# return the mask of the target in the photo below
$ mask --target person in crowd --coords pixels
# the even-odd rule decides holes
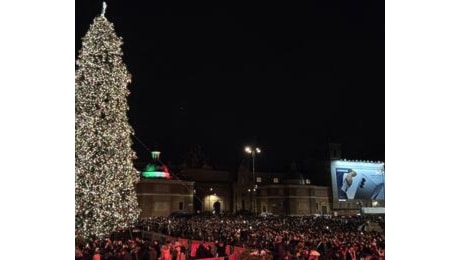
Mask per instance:
[[[186,260],[186,253],[185,248],[179,243],[177,243],[175,244],[174,245],[173,260]]]
[[[101,249],[97,248],[94,250],[94,254],[92,260],[101,260],[101,257],[100,250]]]
[[[205,247],[203,243],[200,243],[196,251],[196,258],[198,259],[207,258],[211,255],[207,248]]]
[[[216,257],[226,257],[227,255],[225,251],[226,244],[225,246],[224,242],[220,241],[215,244],[216,252]]]
[[[159,244],[158,240],[156,240],[154,241],[148,245],[149,251],[149,260],[157,260],[160,254],[160,251]]]
[[[172,260],[172,257],[170,248],[169,243],[164,245],[161,248],[161,253],[160,260]]]
[[[274,260],[289,259],[318,259],[345,259],[358,260],[370,257],[384,258],[384,233],[367,230],[359,230],[359,227],[368,222],[384,221],[384,219],[368,216],[332,217],[328,218],[308,216],[298,217],[270,217],[266,218],[247,216],[228,216],[194,216],[186,220],[180,220],[162,217],[143,219],[135,226],[144,227],[159,235],[169,232],[163,227],[170,226],[169,231],[178,234],[184,239],[199,240],[203,241],[195,251],[196,259],[227,256],[225,249],[226,245],[248,248],[255,252],[265,252],[265,254],[271,254]],[[76,259],[107,259],[113,255],[125,260],[137,259],[135,260],[154,259],[167,260],[187,258],[187,251],[182,247],[167,241],[163,243],[157,240],[150,242],[137,238],[127,238],[112,241],[104,240],[98,240],[88,241],[86,246],[76,246]],[[210,245],[215,248],[208,248],[204,245]],[[218,243],[214,240],[218,236]],[[241,234],[245,234],[243,239]]]

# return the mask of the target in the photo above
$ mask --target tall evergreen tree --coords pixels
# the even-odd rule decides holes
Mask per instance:
[[[104,7],[101,15],[95,18],[88,31],[82,40],[82,45],[77,62],[75,93],[75,168],[76,172],[75,195],[75,235],[82,238],[101,237],[119,229],[131,225],[138,217],[140,212],[135,191],[135,183],[139,180],[139,176],[133,165],[133,160],[136,156],[131,146],[133,130],[129,124],[127,115],[128,107],[127,98],[129,91],[127,87],[132,79],[122,59],[122,39],[116,35],[113,24],[104,16],[106,6],[104,2]]]

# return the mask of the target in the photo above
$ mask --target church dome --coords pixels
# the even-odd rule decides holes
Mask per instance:
[[[168,168],[165,164],[160,161],[160,152],[158,151],[154,151],[151,153],[153,161],[147,164],[147,165],[144,170],[141,174],[141,177],[150,179],[153,178],[164,178],[169,179],[171,178],[170,173]]]

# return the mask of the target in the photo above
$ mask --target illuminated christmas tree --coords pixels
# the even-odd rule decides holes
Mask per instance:
[[[130,226],[138,217],[140,212],[135,191],[135,183],[139,181],[139,176],[133,165],[133,160],[136,156],[131,146],[133,130],[129,124],[127,114],[128,109],[127,98],[129,91],[127,87],[132,78],[122,60],[122,39],[115,34],[114,27],[104,16],[106,6],[104,2],[104,7],[101,15],[95,18],[88,31],[82,40],[82,45],[77,62],[75,93],[75,166],[76,181],[75,186],[75,235],[82,238],[101,237],[109,234],[114,231]]]

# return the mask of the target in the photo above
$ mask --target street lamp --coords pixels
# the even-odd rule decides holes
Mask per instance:
[[[213,194],[215,196],[216,194],[213,189],[213,187],[210,187],[209,192],[208,198],[209,204],[208,202],[209,208],[209,210],[212,214],[212,210],[211,203],[212,198]]]
[[[251,154],[252,160],[252,165],[253,183],[253,188],[254,192],[255,192],[257,188],[255,176],[255,155],[261,153],[261,149],[257,147],[253,148],[249,146],[246,146],[245,148],[245,152],[249,154]],[[253,210],[252,206],[253,202],[251,198],[251,211]],[[254,210],[255,208],[255,202],[254,204]],[[255,193],[253,197],[255,198]],[[255,210],[254,211],[255,213]]]

